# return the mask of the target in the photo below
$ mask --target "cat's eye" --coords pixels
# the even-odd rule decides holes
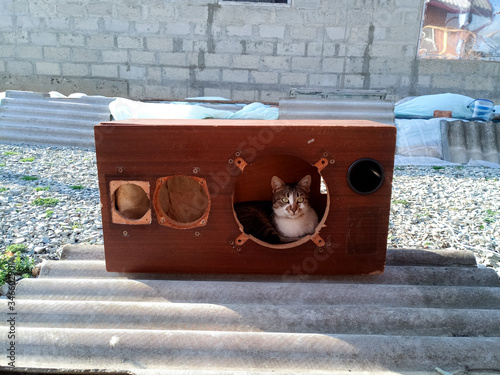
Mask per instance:
[[[284,196],[281,200],[282,203],[288,203],[289,201],[289,199],[285,197]]]
[[[304,197],[298,197],[297,200],[298,203],[300,203],[304,202]]]

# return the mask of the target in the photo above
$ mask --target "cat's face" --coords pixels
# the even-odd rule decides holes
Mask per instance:
[[[297,218],[302,216],[306,211],[310,209],[309,202],[309,194],[311,182],[311,176],[307,175],[299,181],[299,183],[292,185],[287,185],[278,176],[272,176],[271,183],[273,194],[273,211],[276,216],[284,218]]]

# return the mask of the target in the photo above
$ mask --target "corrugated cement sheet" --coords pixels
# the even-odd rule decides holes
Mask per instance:
[[[500,370],[500,286],[498,276],[492,269],[478,268],[472,252],[450,251],[389,250],[386,273],[377,276],[314,277],[299,273],[296,277],[235,275],[163,275],[106,273],[102,246],[68,246],[63,249],[62,261],[46,261],[39,278],[21,280],[16,288],[15,311],[8,310],[8,300],[1,300],[3,318],[0,322],[3,351],[0,363],[6,369],[7,336],[11,326],[7,317],[15,317],[15,365],[41,373],[64,369],[66,373],[89,370],[118,371],[141,375],[166,374],[402,374],[435,374],[436,366],[449,372],[467,369],[471,375],[475,369]]]
[[[110,120],[109,103],[115,99],[98,96],[84,96],[80,98],[51,98],[49,94],[21,91],[6,91],[6,95],[0,104],[0,141],[8,143],[18,143],[60,146],[76,146],[86,148],[95,148],[93,127],[101,122]]]
[[[500,163],[500,123],[475,121],[464,121],[459,120],[455,121],[441,121],[441,126],[443,153],[443,159],[457,163],[467,163],[471,160],[483,160],[495,163]]]
[[[279,103],[280,119],[328,119],[351,120],[368,120],[393,125],[395,117],[394,112],[394,103],[389,101],[381,100],[346,99],[295,97],[281,99]]]

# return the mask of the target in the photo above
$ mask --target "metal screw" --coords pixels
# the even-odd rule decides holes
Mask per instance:
[[[123,231],[122,234],[122,236],[126,237],[130,236],[129,235],[127,231]]]
[[[233,159],[229,159],[228,162],[230,164],[234,163],[233,162]]]
[[[319,248],[318,252],[319,250],[319,253],[323,253],[324,251],[324,249],[323,248]]]
[[[163,224],[167,221],[166,220],[163,216],[160,220],[160,223]]]
[[[117,167],[116,170],[117,173],[123,173],[124,172],[124,168],[122,167]]]
[[[333,160],[332,158],[330,161],[330,164],[334,164],[335,162],[334,158]]]
[[[238,158],[241,154],[239,151],[235,153],[235,154]]]
[[[194,233],[195,236],[198,237],[202,234],[201,233],[197,231],[197,232]]]
[[[198,174],[200,172],[200,168],[198,167],[194,167],[193,169],[193,173],[196,174]]]

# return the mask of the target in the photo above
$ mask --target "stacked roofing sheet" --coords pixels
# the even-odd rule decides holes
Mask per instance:
[[[1,142],[64,146],[75,146],[87,148],[94,148],[94,138],[93,127],[101,122],[110,120],[109,104],[114,98],[95,96],[83,96],[79,98],[52,98],[49,94],[21,91],[7,91],[5,98],[0,101],[0,138]]]
[[[387,269],[383,276],[309,277],[302,275],[284,280],[279,276],[219,275],[164,275],[109,273],[105,271],[102,246],[67,246],[63,251],[62,260],[45,262],[39,279],[23,279],[16,288],[16,366],[47,372],[52,368],[85,370],[128,371],[133,374],[360,374],[435,374],[436,366],[449,372],[466,369],[500,369],[500,284],[498,276],[492,269],[477,268],[473,253],[461,251],[388,250]],[[4,318],[0,324],[2,338],[7,336],[8,324]],[[7,311],[7,300],[0,300],[3,312]],[[7,356],[1,356],[0,365],[6,366]]]

